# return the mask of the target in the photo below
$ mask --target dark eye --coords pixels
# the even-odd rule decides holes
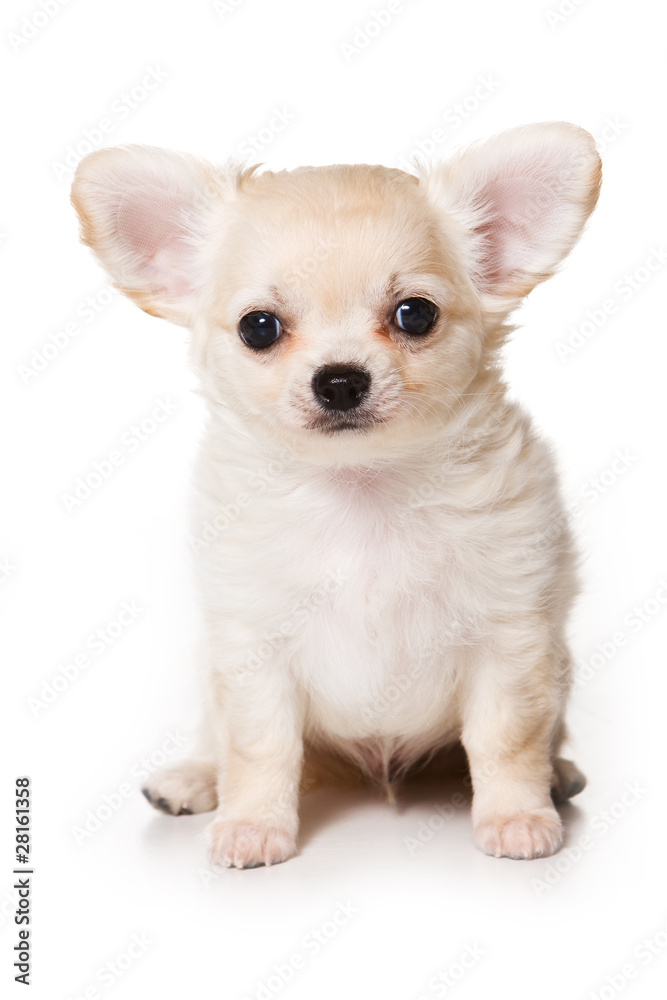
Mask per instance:
[[[242,317],[239,323],[239,335],[246,345],[258,349],[264,349],[275,343],[281,335],[282,327],[277,317],[269,312],[261,311],[253,311]]]
[[[429,332],[434,325],[438,315],[437,307],[431,302],[423,298],[415,297],[406,299],[398,306],[395,317],[398,327],[405,332],[412,335],[423,335]]]

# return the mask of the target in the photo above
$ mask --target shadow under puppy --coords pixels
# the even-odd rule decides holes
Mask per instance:
[[[305,746],[341,754],[387,786],[440,747],[462,740],[474,786],[472,814],[476,844],[489,855],[528,858],[552,854],[562,843],[562,823],[552,801],[580,792],[585,779],[560,756],[571,664],[563,629],[576,589],[574,558],[550,451],[519,407],[508,401],[498,365],[510,313],[536,284],[550,276],[575,243],[597,199],[601,166],[591,135],[565,122],[511,129],[415,176],[379,166],[332,166],[277,172],[215,167],[189,156],[137,145],[96,151],[80,163],[72,191],[86,241],[118,287],[148,312],[190,328],[192,358],[210,414],[196,474],[195,538],[205,525],[221,524],[197,556],[207,640],[207,689],[200,742],[193,758],[154,775],[144,792],[152,803],[175,814],[217,809],[210,830],[212,860],[228,866],[250,867],[284,861],[297,852],[298,802]]]

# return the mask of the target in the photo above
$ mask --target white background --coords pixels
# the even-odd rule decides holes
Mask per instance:
[[[654,3],[592,0],[552,3],[412,0],[362,48],[342,50],[383,3],[239,0],[217,13],[212,2],[73,0],[46,19],[35,1],[3,4],[1,38],[4,129],[0,259],[4,281],[1,386],[3,443],[0,599],[3,668],[0,872],[0,975],[18,997],[26,993],[13,979],[13,780],[31,774],[34,800],[33,998],[55,1000],[78,997],[327,998],[535,998],[658,998],[667,983],[664,774],[664,642],[667,559],[663,527],[664,365],[660,251],[664,246],[664,53]],[[163,145],[223,161],[270,124],[275,108],[294,118],[257,155],[275,169],[307,163],[370,162],[397,165],[438,128],[435,155],[513,125],[560,118],[585,126],[601,141],[605,174],[600,204],[583,239],[560,274],[533,293],[506,355],[510,384],[556,448],[581,547],[585,589],[571,630],[578,670],[588,681],[574,689],[570,714],[573,754],[589,778],[588,790],[562,812],[568,827],[567,849],[551,861],[515,862],[484,857],[472,845],[469,809],[441,818],[453,789],[443,783],[416,786],[393,808],[363,791],[319,791],[304,800],[301,855],[285,865],[206,878],[205,816],[172,819],[151,811],[138,792],[137,770],[155,765],[171,732],[187,733],[194,719],[197,625],[188,540],[187,485],[204,413],[186,366],[187,334],[106,293],[104,277],[78,237],[64,160],[107,119],[105,142]],[[69,514],[63,495],[123,441],[124,463]],[[113,623],[125,601],[142,610],[100,656],[87,645],[92,633]],[[176,410],[133,451],[123,435],[149,416],[161,399]],[[47,705],[34,707],[64,666],[85,651],[90,664]],[[44,345],[74,321],[79,332],[37,371]],[[577,328],[582,345],[563,358],[557,350]],[[95,811],[107,817],[89,837],[80,833]],[[133,934],[149,943],[131,959],[126,956]],[[84,302],[91,295],[101,311],[90,323]],[[154,90],[136,90],[152,69]],[[283,982],[295,954],[303,966]]]

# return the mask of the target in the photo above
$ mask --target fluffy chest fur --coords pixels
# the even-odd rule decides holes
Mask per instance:
[[[310,567],[311,581],[299,600],[309,608],[294,639],[291,667],[296,680],[309,694],[311,726],[333,736],[354,740],[379,735],[414,738],[436,726],[447,728],[455,714],[455,681],[459,650],[480,641],[484,627],[475,606],[472,589],[464,569],[466,542],[457,536],[456,517],[436,518],[417,508],[397,471],[344,471],[323,477],[329,481],[317,486],[330,491],[321,512],[292,536],[295,557]],[[444,695],[433,704],[433,687]]]

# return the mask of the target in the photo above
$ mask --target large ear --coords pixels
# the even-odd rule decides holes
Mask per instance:
[[[592,136],[582,128],[566,123],[554,122],[521,127],[503,132],[485,142],[468,148],[451,161],[432,168],[421,180],[430,198],[446,216],[451,230],[453,223],[469,274],[481,295],[506,300],[509,307],[538,283],[550,276],[575,243],[597,200],[601,176],[601,164]]]
[[[82,240],[93,249],[116,286],[147,312],[186,326],[190,324],[196,311],[197,296],[204,278],[203,252],[222,206],[234,188],[232,180],[222,172],[193,157],[147,146],[130,146],[103,149],[84,158],[77,168],[72,190],[72,201],[80,218]]]

